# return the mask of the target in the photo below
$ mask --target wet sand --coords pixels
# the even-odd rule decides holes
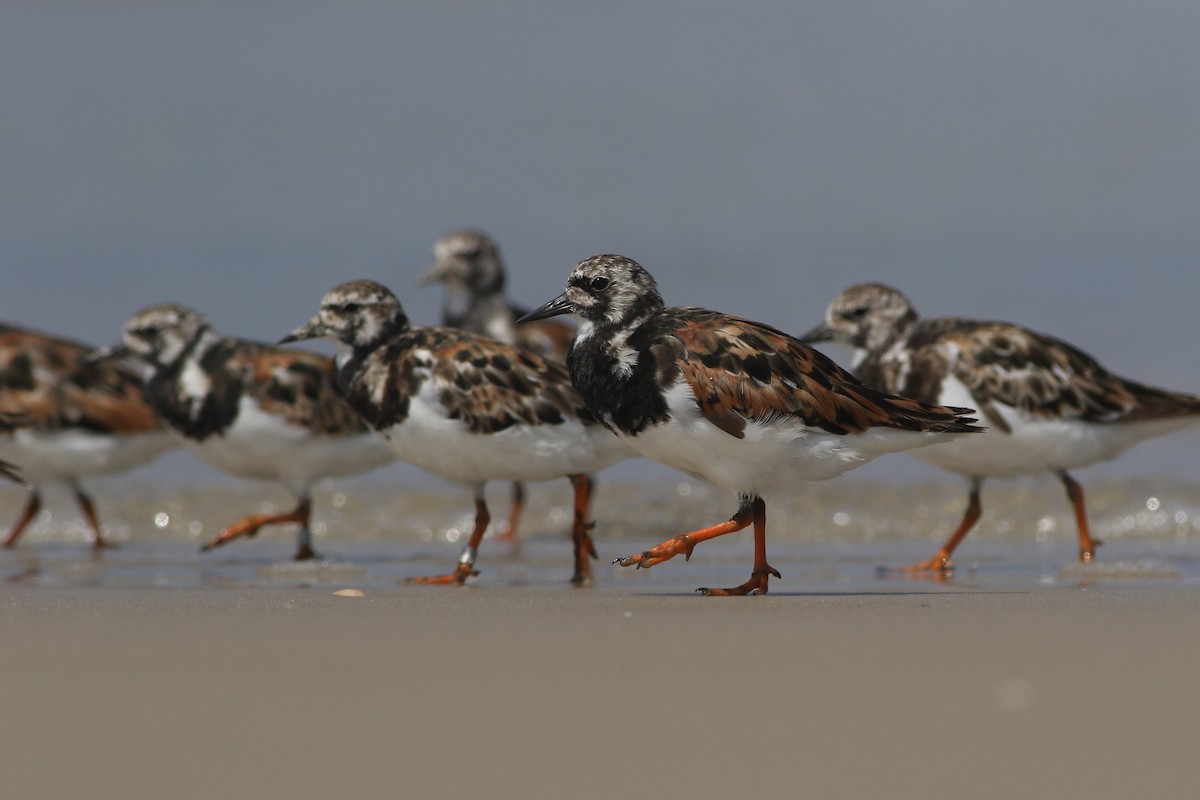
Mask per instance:
[[[456,547],[443,541],[324,540],[335,558],[323,565],[289,565],[290,536],[283,533],[197,557],[193,542],[131,536],[119,550],[93,562],[74,541],[48,538],[0,555],[0,698],[5,736],[0,755],[4,798],[561,797],[580,798],[766,796],[821,798],[1077,798],[1185,797],[1200,784],[1195,744],[1200,740],[1200,549],[1195,538],[1155,534],[1108,541],[1097,569],[1073,567],[1069,532],[1039,543],[982,531],[953,581],[941,584],[878,577],[875,563],[928,555],[930,538],[777,538],[771,560],[785,574],[763,598],[700,598],[690,591],[698,585],[741,582],[749,568],[749,541],[709,542],[688,564],[678,559],[645,572],[598,566],[594,587],[568,588],[566,545],[533,530],[521,553],[484,552],[477,584],[456,589],[405,586],[399,577],[450,567]],[[641,537],[600,539],[604,556],[638,549]]]

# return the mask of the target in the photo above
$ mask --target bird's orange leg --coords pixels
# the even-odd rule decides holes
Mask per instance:
[[[746,500],[729,520],[706,528],[681,534],[642,552],[616,559],[613,563],[623,566],[635,566],[639,568],[649,568],[681,554],[685,555],[685,560],[689,559],[696,544],[722,535],[741,530],[750,525],[752,517],[750,500]]]
[[[723,535],[743,529],[755,521],[756,529],[756,550],[755,573],[761,568],[766,572],[779,576],[765,561],[765,503],[759,498],[743,497],[738,510],[729,520],[710,527],[679,535],[643,552],[615,560],[614,564],[648,568],[681,554],[688,560],[696,544]],[[761,552],[757,545],[760,532],[763,537]],[[719,593],[715,590],[706,593]],[[761,524],[757,521],[761,515]]]
[[[1073,507],[1077,523],[1079,547],[1079,563],[1090,563],[1094,560],[1096,548],[1104,543],[1092,538],[1086,512],[1083,487],[1064,470],[1057,473],[1066,488],[1067,495]]]
[[[477,495],[475,501],[476,514],[473,532],[467,544],[464,548],[455,569],[450,574],[439,576],[419,576],[407,578],[408,583],[431,585],[462,585],[468,577],[480,574],[472,567],[485,531],[490,521],[490,514],[481,490]]]
[[[754,530],[755,553],[754,565],[750,579],[740,586],[722,589],[702,587],[696,591],[708,596],[731,596],[764,595],[768,593],[768,583],[770,575],[781,579],[780,573],[768,564],[766,559],[765,528],[765,501],[759,497],[755,497],[751,505]]]
[[[977,523],[982,514],[981,497],[982,479],[974,478],[971,482],[968,506],[958,527],[932,558],[920,563],[902,567],[885,569],[885,573],[892,571],[911,573],[918,572],[934,572],[947,575],[953,572],[954,566],[951,556],[956,548]]]
[[[13,548],[28,525],[41,509],[40,493],[37,489],[31,488],[29,498],[23,511],[3,543],[3,547],[9,549]]]
[[[515,480],[512,484],[510,511],[505,526],[495,539],[501,542],[513,543],[517,540],[520,519],[523,513],[525,498],[524,484]]]
[[[73,487],[76,499],[94,535],[93,544],[93,552],[108,548],[114,548],[117,546],[105,539],[102,535],[98,516],[93,499],[77,485]]]
[[[312,547],[307,535],[311,517],[311,499],[305,495],[300,500],[296,508],[289,512],[281,514],[265,514],[248,516],[221,531],[200,547],[202,552],[207,552],[226,544],[239,537],[254,537],[262,527],[273,524],[296,523],[302,527],[301,541],[295,557],[297,561],[315,558],[316,554]]]
[[[574,492],[574,515],[572,531],[574,550],[574,572],[571,583],[578,586],[591,585],[592,579],[590,559],[598,558],[595,547],[590,535],[590,530],[594,527],[594,523],[588,521],[588,516],[594,484],[593,478],[584,474],[570,475],[570,478]]]

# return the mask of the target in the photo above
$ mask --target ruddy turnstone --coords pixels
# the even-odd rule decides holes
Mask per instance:
[[[481,230],[466,228],[447,233],[432,246],[435,260],[422,277],[422,284],[442,282],[447,290],[443,311],[443,324],[535,351],[545,358],[562,363],[575,331],[572,326],[551,320],[516,327],[515,320],[529,311],[510,302],[505,295],[506,277],[499,249],[492,238]],[[525,498],[523,486],[518,482],[513,484],[512,502],[506,526],[498,538],[503,541],[515,540]]]
[[[943,442],[976,430],[969,409],[930,405],[870,389],[819,353],[786,334],[766,325],[700,308],[666,307],[650,274],[632,259],[602,254],[580,262],[571,274],[565,292],[528,315],[533,319],[574,312],[581,324],[567,360],[573,382],[600,421],[643,455],[739,495],[739,509],[728,521],[681,535],[614,563],[647,568],[681,554],[688,558],[697,543],[754,525],[755,555],[751,579],[733,589],[699,589],[702,594],[725,595],[766,594],[770,575],[780,576],[768,563],[765,552],[765,495],[791,489],[798,480],[827,480],[885,453]]]
[[[1090,534],[1082,488],[1067,471],[1114,458],[1143,439],[1163,434],[1196,421],[1200,408],[1200,398],[1141,385],[1111,374],[1087,354],[1058,339],[1013,324],[952,318],[920,319],[906,296],[896,289],[876,282],[851,286],[836,297],[827,310],[825,322],[804,336],[808,342],[836,341],[854,348],[852,371],[867,384],[929,402],[969,405],[980,410],[989,432],[912,453],[925,462],[968,477],[970,488],[968,506],[960,525],[931,559],[903,569],[915,571],[951,571],[952,553],[981,516],[980,489],[985,478],[1054,472],[1063,482],[1077,521],[1080,562],[1091,562],[1098,542]]]
[[[79,343],[8,325],[0,325],[0,456],[20,467],[20,474],[30,486],[27,504],[2,545],[11,549],[41,508],[43,484],[61,482],[71,489],[94,536],[94,549],[107,547],[93,500],[82,488],[80,480],[91,475],[119,472],[148,463],[175,445],[142,398],[140,378],[125,365],[112,358],[88,358],[92,349]]]
[[[455,569],[448,575],[417,579],[413,582],[459,584],[477,573],[473,567],[489,516],[482,489],[488,480],[528,481],[570,477],[575,490],[573,540],[575,545],[574,584],[590,581],[589,557],[595,557],[587,519],[591,482],[586,476],[634,454],[596,422],[572,387],[565,368],[530,351],[450,327],[411,327],[398,299],[385,287],[372,281],[353,281],[336,286],[322,299],[319,313],[283,341],[328,337],[337,347],[338,387],[371,427],[383,434],[397,456],[449,481],[472,490],[475,500],[475,527]]]
[[[295,522],[299,527],[296,560],[315,558],[310,530],[312,485],[321,478],[359,474],[391,461],[394,457],[339,395],[334,386],[333,361],[323,356],[222,336],[213,330],[207,319],[192,309],[172,304],[151,306],[135,314],[125,325],[120,352],[144,362],[149,368],[144,394],[156,413],[188,449],[216,468],[243,477],[270,480],[285,484],[298,498],[297,507],[286,513],[250,515],[219,532],[201,547],[205,552],[242,536],[254,536],[264,525]]]

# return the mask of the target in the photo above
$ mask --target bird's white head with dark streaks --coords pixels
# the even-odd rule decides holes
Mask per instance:
[[[474,295],[489,295],[504,291],[505,275],[498,246],[487,234],[479,230],[468,228],[454,231],[437,240],[433,247],[434,261],[421,278],[421,284],[442,282],[452,291]]]
[[[843,290],[831,303],[827,309],[825,322],[802,336],[802,340],[811,343],[834,341],[855,349],[855,362],[860,362],[867,352],[879,351],[892,340],[900,336],[917,322],[918,316],[908,298],[901,291],[880,283],[861,283]]]
[[[591,257],[580,262],[570,274],[565,292],[519,320],[523,322],[565,314],[574,314],[580,322],[574,345],[578,347],[594,337],[606,342],[606,348],[613,353],[619,366],[626,372],[636,365],[637,354],[627,347],[626,340],[629,332],[664,307],[664,302],[658,291],[655,279],[635,261],[622,256],[608,254]]]
[[[220,338],[212,330],[207,318],[190,308],[176,304],[160,304],[145,308],[132,316],[124,325],[120,355],[129,355],[152,366],[163,366],[175,363],[187,354],[196,350],[204,339],[215,341]]]
[[[635,261],[619,255],[597,255],[581,261],[573,270],[563,293],[524,317],[521,321],[532,320],[569,313],[574,314],[581,320],[580,338],[585,338],[585,327],[589,335],[596,328],[627,327],[661,309],[664,303],[653,277]]]
[[[337,361],[340,367],[357,351],[371,349],[409,328],[409,321],[397,297],[386,286],[370,280],[357,280],[340,284],[326,293],[322,299],[318,314],[283,339],[282,343],[325,337],[333,342],[338,352]]]

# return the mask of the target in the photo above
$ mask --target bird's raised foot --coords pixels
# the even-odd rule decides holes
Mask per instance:
[[[764,595],[768,593],[768,582],[770,575],[781,579],[781,574],[775,569],[768,565],[765,571],[752,573],[751,578],[740,586],[729,588],[711,588],[705,587],[697,588],[697,592],[705,596],[739,596]]]
[[[480,573],[471,567],[460,563],[451,574],[439,576],[416,576],[407,578],[405,583],[423,585],[463,585],[468,577],[476,576]]]
[[[236,524],[219,532],[200,547],[200,552],[205,553],[224,545],[236,538],[243,537],[254,537],[259,531],[261,525],[248,525]]]
[[[227,531],[222,531],[201,545],[199,549],[200,553],[206,553],[218,548],[237,538],[237,535],[229,535]],[[244,536],[253,536],[255,533],[243,533]]]
[[[682,554],[689,560],[695,545],[688,534],[682,534],[673,538],[640,553],[627,556],[614,560],[613,564],[618,564],[626,567],[635,565],[639,568],[648,568]]]

